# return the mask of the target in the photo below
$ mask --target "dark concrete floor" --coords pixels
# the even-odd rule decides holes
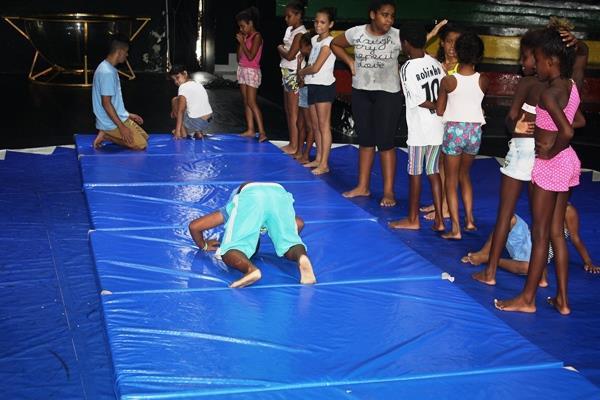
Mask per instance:
[[[73,134],[94,132],[94,121],[91,104],[91,89],[47,86],[29,82],[24,75],[0,74],[0,85],[8,95],[0,108],[3,131],[0,137],[0,148],[21,148],[68,144],[73,143]],[[122,81],[122,88],[126,106],[129,111],[139,114],[145,119],[144,127],[149,133],[168,132],[174,127],[169,117],[170,98],[176,95],[177,89],[163,74],[142,73],[133,81]],[[207,84],[215,119],[211,129],[215,132],[228,133],[240,132],[245,128],[241,97],[235,85],[218,79]],[[504,157],[507,150],[507,137],[504,131],[503,120],[508,108],[495,102],[493,106],[487,106],[488,125],[484,128],[484,136],[480,154]],[[600,118],[596,114],[585,114],[589,125],[583,130],[577,132],[573,143],[585,167],[600,170],[600,157],[597,157],[600,141],[594,133],[598,131]],[[264,117],[267,133],[271,139],[286,139],[287,129],[281,105],[261,97],[259,101]],[[406,136],[406,125],[403,118],[396,140],[397,146],[405,146]],[[334,143],[352,143],[354,139],[334,129]],[[333,128],[339,125],[339,113],[343,105],[337,102],[334,106]],[[277,94],[270,93],[268,98],[278,98]]]

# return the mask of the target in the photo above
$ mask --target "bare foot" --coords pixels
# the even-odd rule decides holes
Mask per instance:
[[[494,304],[497,309],[502,311],[517,312],[532,313],[536,312],[536,308],[535,303],[527,303],[520,295],[510,300],[502,300],[494,299]]]
[[[245,137],[249,137],[254,138],[256,136],[255,132],[248,130],[247,130],[243,132],[239,135]]]
[[[423,216],[424,219],[432,221],[433,220],[435,220],[435,211],[431,211],[429,212]],[[443,213],[443,219],[447,219],[450,218],[450,215],[448,211],[446,209]]]
[[[472,252],[474,253],[469,253],[467,254],[468,262],[473,265],[476,266],[480,265],[484,263],[488,263],[489,259],[489,253],[477,252]]]
[[[300,283],[303,284],[316,284],[316,278],[313,271],[312,265],[309,259],[306,255],[301,255],[298,260],[298,265],[300,272],[301,276]]]
[[[242,288],[250,285],[261,279],[261,272],[258,268],[244,275],[241,279],[240,279],[234,282],[230,285],[230,288]]]
[[[300,158],[296,160],[301,164],[304,165],[310,162],[309,161],[308,155],[304,155]]]
[[[489,273],[488,273],[487,269],[482,269],[484,270],[472,274],[472,278],[482,283],[492,286],[496,284],[495,276],[493,276]]]
[[[444,232],[446,229],[444,224],[443,222],[438,225],[435,224],[435,222],[432,226],[432,230],[435,232]]]
[[[428,213],[435,210],[435,208],[433,204],[429,204],[431,205],[421,207],[420,206],[419,211],[424,213]]]
[[[106,136],[104,131],[100,130],[97,135],[93,143],[93,147],[96,148],[100,148],[105,140],[105,138]]]
[[[288,145],[282,147],[281,150],[285,153],[290,155],[296,153],[296,148],[288,144]]]
[[[396,201],[394,195],[392,194],[384,194],[384,195],[380,202],[380,206],[383,207],[393,207],[396,205]]]
[[[329,168],[327,167],[320,167],[320,166],[310,171],[315,175],[321,175],[329,172]]]
[[[268,140],[268,138],[266,134],[262,133],[259,134],[258,142],[261,143]]]
[[[585,272],[593,274],[599,274],[600,272],[600,267],[593,265],[595,264],[590,263],[586,263],[585,265],[584,263],[584,268]]]
[[[450,231],[441,235],[441,236],[443,239],[454,240],[461,240],[462,238],[461,231],[455,232]]]
[[[571,312],[570,307],[569,307],[567,302],[566,302],[561,298],[557,296],[557,297],[554,298],[550,297],[547,298],[547,302],[551,305],[556,308],[558,312],[562,315],[569,315]]]
[[[355,188],[349,191],[345,192],[342,193],[342,196],[346,198],[352,198],[357,197],[370,196],[370,192],[369,190],[358,187]]]
[[[309,168],[315,168],[319,166],[320,163],[321,162],[315,159],[314,161],[310,162],[307,163],[303,165],[304,167]]]
[[[418,220],[418,219],[415,221],[411,221],[407,218],[395,221],[390,221],[388,224],[389,227],[393,229],[403,229],[416,230],[420,229],[420,224]]]
[[[194,138],[197,139],[203,139],[204,137],[203,133],[201,132],[195,132],[194,134]]]
[[[477,226],[472,222],[467,222],[464,227],[464,230],[469,232],[473,232],[477,230]]]

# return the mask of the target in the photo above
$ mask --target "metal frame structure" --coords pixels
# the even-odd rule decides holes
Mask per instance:
[[[29,71],[28,78],[33,82],[46,85],[64,86],[85,87],[92,86],[89,78],[90,70],[87,51],[89,24],[118,20],[129,21],[133,24],[139,23],[138,28],[129,36],[129,41],[133,41],[139,34],[143,28],[147,25],[151,18],[147,17],[130,17],[118,15],[102,14],[65,14],[43,15],[33,17],[21,17],[5,16],[3,19],[29,41],[36,51]],[[83,55],[83,69],[66,68],[56,64],[51,63],[37,48],[35,44],[23,28],[18,26],[16,21],[45,21],[43,20],[55,22],[82,23],[84,32]],[[83,75],[83,83],[69,83],[53,81],[53,80],[61,74]],[[127,72],[119,70],[118,72],[130,80],[135,79],[136,76],[128,61],[126,61]],[[43,58],[50,67],[36,71],[40,58]]]

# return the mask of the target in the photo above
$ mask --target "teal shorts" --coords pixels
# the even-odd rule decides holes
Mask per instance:
[[[225,230],[220,247],[217,251],[217,256],[222,256],[228,251],[234,249],[242,252],[249,258],[255,253],[260,236],[261,228],[265,228],[274,245],[277,255],[281,257],[292,247],[296,245],[302,245],[306,248],[298,233],[293,205],[294,201],[293,196],[280,185],[275,183],[254,182],[244,186],[240,193],[236,194],[226,206],[226,211],[229,217],[225,225]]]

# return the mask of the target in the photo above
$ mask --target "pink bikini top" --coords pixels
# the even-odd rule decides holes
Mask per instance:
[[[580,103],[580,96],[577,87],[573,81],[572,86],[568,102],[563,111],[567,118],[570,124],[572,124],[574,119],[575,115]],[[543,109],[538,105],[536,108],[536,114],[535,125],[540,128],[549,131],[558,131],[558,129],[550,115],[547,111]]]

